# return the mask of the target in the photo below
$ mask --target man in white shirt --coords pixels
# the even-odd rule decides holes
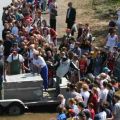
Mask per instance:
[[[107,88],[107,82],[103,82],[103,87],[104,87],[102,91],[101,92],[100,98],[101,102],[102,103],[106,101],[107,100],[107,96],[109,91]]]
[[[20,74],[21,67],[22,65],[22,71],[24,66],[23,62],[24,64],[24,59],[22,55],[20,53],[19,55],[16,49],[11,52],[13,53],[9,55],[7,59],[8,64],[8,68],[9,74],[13,75]]]
[[[39,55],[39,51],[35,51],[33,55],[33,61],[32,61],[34,66],[40,70],[41,77],[43,78],[43,84],[45,91],[48,89],[48,68],[46,63],[43,57]]]

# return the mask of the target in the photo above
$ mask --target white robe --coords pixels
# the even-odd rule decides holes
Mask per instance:
[[[57,70],[56,73],[57,76],[61,78],[62,77],[66,74],[67,74],[68,70],[69,72],[70,64],[70,60],[69,59],[64,62],[61,61],[60,65]]]

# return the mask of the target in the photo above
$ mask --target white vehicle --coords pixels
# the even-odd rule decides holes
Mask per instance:
[[[17,99],[10,99],[6,100],[0,100],[0,115],[1,115],[5,112],[7,112],[7,114],[12,115],[19,115],[24,113],[25,111],[26,108],[27,110],[27,106],[21,101]]]
[[[42,81],[43,81],[40,75],[34,75],[30,73],[26,73],[28,74],[22,74],[16,75],[6,76],[6,81],[3,82],[2,100],[0,100],[0,114],[7,112],[7,114],[12,115],[16,115],[23,114],[25,111],[25,109],[30,107],[33,106],[52,104],[57,105],[59,104],[59,102],[55,96],[55,88],[52,88],[48,89],[48,92],[44,92],[43,89],[43,85]],[[68,82],[66,78],[62,78],[62,83],[60,85],[61,90],[61,94],[65,95]]]

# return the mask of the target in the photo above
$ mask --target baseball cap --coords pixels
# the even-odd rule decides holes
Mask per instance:
[[[108,67],[104,67],[103,70],[103,72],[105,72],[109,73],[111,71]]]

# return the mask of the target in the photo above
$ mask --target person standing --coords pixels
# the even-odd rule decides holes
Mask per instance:
[[[71,29],[74,23],[75,23],[76,15],[76,9],[72,7],[72,2],[69,2],[68,5],[69,9],[68,7],[66,17],[67,28],[70,29]]]
[[[43,79],[43,84],[45,91],[48,89],[48,68],[46,63],[43,57],[39,55],[39,52],[37,51],[35,51],[33,55],[33,62],[34,68],[35,66],[38,70],[39,69],[41,76]]]
[[[65,113],[65,108],[64,107],[58,106],[57,109],[58,115],[57,113],[56,120],[67,120],[67,117]]]
[[[110,32],[107,36],[106,43],[106,47],[110,48],[109,49],[109,51],[113,52],[113,49],[116,45],[117,47],[118,39],[119,39],[117,33],[116,35],[116,31],[114,30]]]
[[[119,91],[115,93],[114,98],[115,104],[113,110],[113,119],[110,120],[119,120],[120,118],[120,98]]]
[[[56,23],[57,9],[56,0],[52,0],[52,1],[49,6],[50,12],[50,28],[54,29],[56,32]]]
[[[22,65],[22,71],[24,66],[23,62],[24,64],[24,59],[22,55],[20,53],[19,55],[16,49],[11,52],[13,53],[9,55],[7,59],[8,65],[8,71],[10,75],[15,75],[20,74],[21,68]]]

